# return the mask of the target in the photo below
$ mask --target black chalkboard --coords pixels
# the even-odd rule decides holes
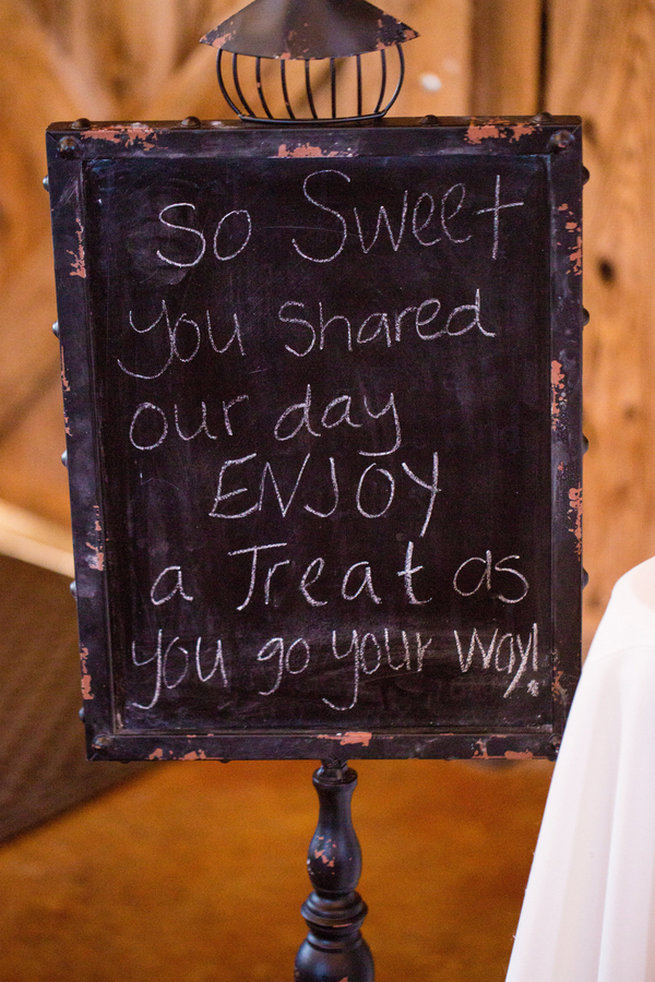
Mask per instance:
[[[91,758],[450,756],[554,755],[578,673],[580,624],[580,502],[581,168],[579,120],[391,121],[375,127],[283,128],[237,124],[52,126],[47,134],[87,732]]]

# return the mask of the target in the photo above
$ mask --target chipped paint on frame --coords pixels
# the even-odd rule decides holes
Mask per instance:
[[[476,749],[472,755],[473,759],[482,760],[502,760],[513,761],[530,760],[535,758],[534,752],[528,749],[520,750],[513,750],[509,749],[497,754],[490,754],[488,748],[489,739],[503,739],[499,736],[489,736],[491,737],[481,738],[475,741]]]
[[[569,507],[568,512],[573,524],[569,527],[569,531],[575,536],[576,542],[576,553],[580,558],[582,551],[582,485],[578,485],[569,489],[568,493]]]
[[[88,648],[84,647],[80,652],[81,676],[81,685],[82,697],[84,701],[90,701],[94,699],[94,695],[92,689],[92,683],[91,676],[88,670],[87,665],[89,654]]]
[[[372,738],[372,732],[349,732],[333,734],[319,734],[317,738],[323,740],[338,741],[341,746],[361,745],[368,748]]]
[[[578,230],[576,235],[575,244],[569,255],[570,267],[567,273],[577,276],[581,276],[582,272],[582,236],[579,230],[577,223],[571,223],[574,228]],[[569,227],[567,224],[567,230]]]
[[[89,550],[87,558],[87,564],[89,568],[100,572],[104,572],[104,552],[102,536],[102,525],[100,521],[100,513],[98,505],[94,505],[94,512],[95,516],[94,527],[91,534],[94,541],[87,541],[86,545]]]
[[[465,139],[469,143],[477,145],[488,139],[500,139],[502,132],[500,124],[492,121],[481,123],[471,120]]]
[[[171,749],[165,750],[161,747],[157,747],[149,753],[145,759],[153,761],[173,760],[184,761],[205,761],[219,758],[207,754],[205,750],[200,748],[177,753]]]
[[[582,272],[583,251],[581,222],[568,203],[563,203],[558,207],[559,219],[564,221],[560,226],[560,233],[568,243],[566,247],[569,262],[568,275],[580,276]],[[557,245],[563,245],[559,240]]]
[[[568,701],[568,690],[562,685],[563,671],[558,669],[553,675],[552,691],[553,699],[563,705],[567,705]]]
[[[562,364],[559,360],[554,359],[551,364],[551,411],[552,429],[556,430],[561,419],[562,411],[566,405],[566,381]]]
[[[77,241],[77,250],[68,250],[68,253],[72,258],[70,269],[70,276],[85,279],[86,277],[85,252],[84,247],[84,230],[81,219],[78,215],[76,219],[76,229],[75,233]]]
[[[122,146],[128,149],[140,149],[144,151],[154,150],[157,144],[158,132],[142,122],[134,122],[129,124],[114,124],[91,129],[80,134],[81,138],[86,141],[102,141]]]
[[[322,147],[313,145],[308,142],[307,143],[291,148],[285,143],[281,144],[277,153],[277,158],[324,158],[351,157],[355,155],[353,151],[349,148],[342,150],[336,150],[326,151]]]
[[[67,377],[65,365],[65,361],[63,348],[60,348],[60,368],[62,388],[64,392],[70,392],[71,390],[70,384]]]
[[[465,139],[469,144],[478,145],[485,140],[506,140],[510,142],[517,142],[524,136],[534,133],[538,128],[537,124],[529,121],[512,121],[502,118],[479,119],[472,118],[469,125]]]

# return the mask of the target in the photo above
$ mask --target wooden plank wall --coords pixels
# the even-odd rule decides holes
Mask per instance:
[[[395,111],[401,115],[490,113],[530,114],[543,107],[553,113],[580,113],[585,117],[586,157],[592,176],[586,192],[585,296],[592,317],[585,338],[585,419],[591,447],[586,459],[585,512],[585,563],[592,577],[584,599],[588,627],[593,629],[618,575],[655,552],[655,454],[650,453],[655,421],[652,261],[655,230],[655,178],[653,170],[655,83],[655,6],[651,0],[468,0],[390,0],[382,6],[417,29],[422,37],[407,47],[408,77]],[[3,54],[0,65],[0,291],[0,497],[64,524],[68,522],[65,472],[58,461],[63,445],[56,345],[49,331],[55,316],[47,201],[40,184],[44,172],[43,131],[51,119],[98,118],[181,118],[189,114],[212,118],[228,115],[216,88],[212,52],[196,40],[241,4],[236,0],[118,0],[108,5],[79,0],[4,0],[0,7]]]
[[[590,574],[586,600],[591,617],[602,611],[615,576],[655,553],[655,130],[655,4],[643,0],[551,0],[549,17],[547,108],[553,112],[567,112],[574,108],[585,118],[587,166],[591,174],[585,197],[585,298],[592,317],[585,333],[585,429],[591,445],[586,459],[585,561]]]

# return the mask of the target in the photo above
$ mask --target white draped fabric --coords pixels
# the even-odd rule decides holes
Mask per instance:
[[[655,981],[655,557],[627,573],[617,583],[586,660],[556,764],[520,918],[506,982],[650,982]]]

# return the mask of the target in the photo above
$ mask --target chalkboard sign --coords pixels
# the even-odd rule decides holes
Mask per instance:
[[[88,754],[95,759],[554,756],[578,674],[581,577],[580,505],[581,165],[579,119],[540,117],[528,120],[394,120],[370,127],[249,126],[239,123],[53,125],[47,136]]]

